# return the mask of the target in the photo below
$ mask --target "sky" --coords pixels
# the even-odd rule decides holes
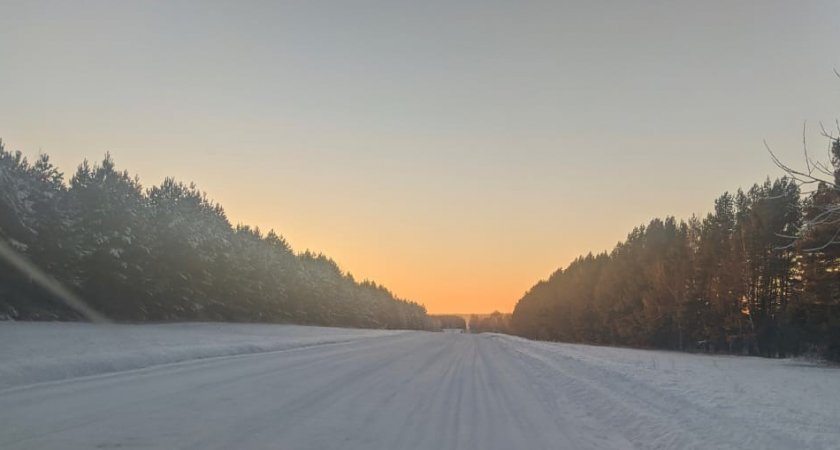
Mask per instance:
[[[809,148],[818,155],[827,145],[817,132],[820,121],[832,127],[840,113],[840,1],[802,1],[411,1],[18,1],[0,0],[0,135],[9,150],[47,154],[69,175],[83,159],[100,160],[106,152],[149,187],[169,176],[194,183],[223,205],[231,221],[278,231],[297,249],[325,252],[357,279],[375,279],[399,296],[423,303],[431,313],[509,312],[531,285],[584,253],[609,250],[634,227],[656,217],[706,214],[719,194],[782,174],[769,159],[763,140],[792,165],[802,162],[803,124]]]

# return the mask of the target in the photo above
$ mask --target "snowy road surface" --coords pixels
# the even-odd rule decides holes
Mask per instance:
[[[21,346],[28,351],[0,350],[0,448],[7,449],[183,448],[188,449],[497,449],[726,448],[773,449],[840,448],[840,371],[796,361],[710,356],[533,342],[507,336],[411,332],[400,333],[292,327],[240,325],[212,328],[210,324],[134,326],[127,332],[118,326],[41,325],[40,330],[29,324],[0,325],[0,337],[6,346]],[[71,352],[78,368],[63,372],[48,360],[64,351]],[[214,341],[190,356],[187,347],[199,347],[189,336]],[[136,338],[123,341],[117,353],[113,345],[128,333]],[[179,357],[159,358],[166,351]]]

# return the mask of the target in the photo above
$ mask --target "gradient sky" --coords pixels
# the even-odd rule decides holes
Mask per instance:
[[[840,81],[831,70],[840,66],[840,1],[698,1],[350,1],[228,2],[0,1],[0,135],[8,149],[48,153],[67,174],[84,158],[99,159],[109,150],[119,166],[139,175],[147,187],[169,176],[195,183],[223,205],[232,221],[276,229],[298,250],[323,251],[358,279],[371,278],[438,313],[508,311],[531,285],[584,252],[608,250],[634,226],[655,216],[705,214],[718,194],[779,174],[762,147],[764,138],[787,160],[800,162],[803,121],[809,121],[811,148],[822,151],[826,143],[816,135],[816,124],[840,118]]]

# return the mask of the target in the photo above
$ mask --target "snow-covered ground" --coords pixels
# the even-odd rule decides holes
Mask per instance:
[[[132,325],[116,324],[0,322],[0,355],[0,391],[18,385],[135,369],[151,366],[214,357],[277,351],[322,344],[345,342],[362,338],[396,334],[402,331],[346,329],[308,326],[217,323],[189,323]]]
[[[840,370],[794,360],[724,357],[534,342],[502,335],[371,331],[289,326],[197,324],[146,325],[0,324],[0,449],[82,448],[451,449],[750,448],[777,449],[840,448]]]

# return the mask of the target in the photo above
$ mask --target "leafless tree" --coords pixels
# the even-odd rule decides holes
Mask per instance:
[[[815,243],[811,242],[803,250],[808,252],[821,251],[832,245],[840,244],[840,122],[835,121],[836,132],[831,132],[820,122],[821,135],[828,140],[827,153],[827,161],[814,158],[809,154],[806,136],[807,122],[803,127],[803,137],[802,144],[805,169],[796,168],[783,162],[773,151],[765,140],[764,144],[774,164],[786,173],[799,187],[801,193],[812,199],[821,193],[832,193],[831,201],[815,202],[809,202],[801,225],[793,236],[788,236],[791,240],[791,246],[803,241],[812,231],[830,229],[835,231]]]

